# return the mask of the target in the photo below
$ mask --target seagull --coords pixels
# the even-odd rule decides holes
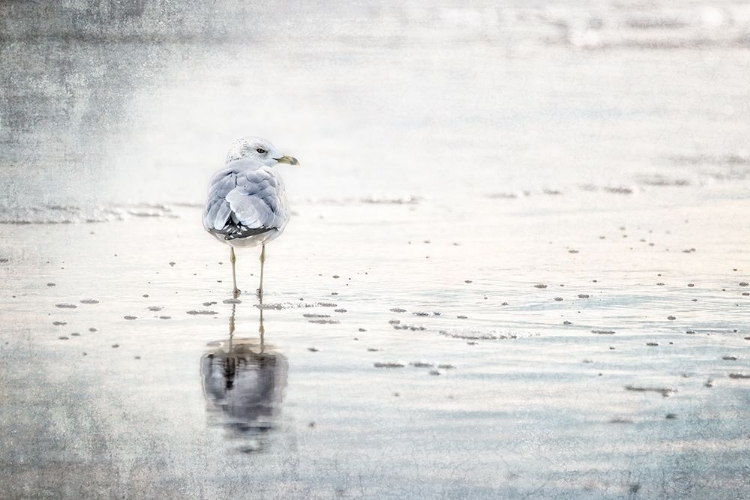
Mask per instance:
[[[250,247],[261,245],[260,261],[261,266],[258,296],[262,302],[263,288],[263,270],[265,259],[265,245],[281,235],[290,218],[290,213],[283,180],[274,167],[279,162],[297,166],[298,160],[294,157],[283,155],[269,142],[259,137],[245,137],[236,141],[229,150],[224,168],[218,171],[210,180],[203,218],[204,228],[220,241],[230,246],[230,261],[232,265],[234,300],[241,294],[237,286],[235,267],[235,247]]]

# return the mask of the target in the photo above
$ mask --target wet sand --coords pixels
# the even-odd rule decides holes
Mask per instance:
[[[522,2],[347,4],[248,8],[245,2],[145,2],[61,2],[40,13],[31,5],[0,6],[0,67],[0,346],[0,498],[239,498],[322,499],[335,498],[750,499],[750,241],[750,108],[750,10],[736,2]],[[282,168],[294,215],[284,235],[268,247],[262,339],[257,299],[258,251],[240,252],[237,260],[242,302],[232,303],[229,252],[202,230],[199,216],[207,184],[234,138],[258,134],[301,161],[301,168]]]
[[[501,199],[486,195],[469,211],[429,199],[407,204],[297,202],[288,233],[268,247],[263,347],[258,332],[257,251],[238,253],[241,304],[232,304],[228,252],[200,229],[198,208],[170,207],[171,217],[134,217],[108,223],[1,225],[3,319],[0,422],[6,495],[24,497],[214,498],[242,490],[247,498],[426,498],[449,497],[626,498],[742,498],[748,494],[750,364],[748,208],[742,200],[699,202],[668,186],[629,196],[591,191]],[[473,209],[495,214],[476,224]],[[231,319],[236,327],[228,349]]]

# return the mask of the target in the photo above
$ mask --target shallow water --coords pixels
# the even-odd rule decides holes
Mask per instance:
[[[0,53],[8,62],[48,47],[57,72],[34,88],[43,64],[18,65],[4,95],[0,205],[0,450],[0,490],[9,498],[219,498],[623,498],[736,499],[750,496],[750,364],[749,157],[747,7],[730,3],[591,7],[572,3],[566,7],[453,8],[305,11],[284,22],[290,33],[282,41],[261,32],[245,41],[229,28],[224,39],[182,41],[144,21],[155,41],[133,37],[102,45],[101,40],[21,37]],[[267,248],[262,340],[257,302],[258,251],[238,252],[240,303],[232,303],[228,250],[202,231],[199,214],[206,182],[230,140],[250,132],[265,135],[302,161],[301,169],[283,168],[295,214],[285,234]],[[69,101],[58,102],[55,81],[67,89]]]
[[[236,308],[236,339],[258,352],[257,251],[239,253],[241,304],[229,304],[231,280],[227,253],[200,229],[198,208],[174,208],[175,218],[139,218],[100,224],[2,226],[25,245],[3,245],[6,307],[3,324],[4,425],[15,424],[15,433],[5,433],[3,447],[14,451],[4,471],[28,492],[51,491],[129,496],[218,496],[252,480],[256,497],[511,496],[619,498],[636,489],[648,497],[739,498],[745,493],[750,429],[745,418],[750,388],[745,377],[750,333],[747,288],[746,218],[720,219],[717,215],[747,206],[733,201],[706,206],[655,209],[648,200],[587,193],[575,202],[559,197],[481,202],[498,215],[483,232],[474,224],[455,224],[456,231],[433,230],[433,221],[467,218],[430,202],[390,205],[301,203],[288,233],[268,248],[263,344],[283,361],[267,375],[282,382],[260,391],[258,374],[238,379],[236,390],[267,409],[260,420],[219,402],[206,384],[206,359],[227,345],[232,308]],[[593,212],[586,206],[601,196],[613,198],[607,211]],[[83,485],[61,472],[62,463],[88,479]],[[637,241],[641,234],[656,242],[654,248]],[[563,202],[568,212],[552,210]]]

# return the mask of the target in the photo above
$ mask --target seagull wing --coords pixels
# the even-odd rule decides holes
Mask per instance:
[[[225,240],[247,237],[273,230],[282,231],[289,217],[287,209],[283,184],[281,180],[270,167],[263,166],[253,169],[245,168],[244,161],[233,162],[225,169],[217,173],[212,180],[203,220],[205,229],[210,232],[223,235]]]

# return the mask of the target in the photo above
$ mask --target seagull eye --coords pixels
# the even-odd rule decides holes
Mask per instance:
[[[265,149],[261,148],[258,148],[257,147],[256,152],[260,154],[265,154],[267,151]]]

